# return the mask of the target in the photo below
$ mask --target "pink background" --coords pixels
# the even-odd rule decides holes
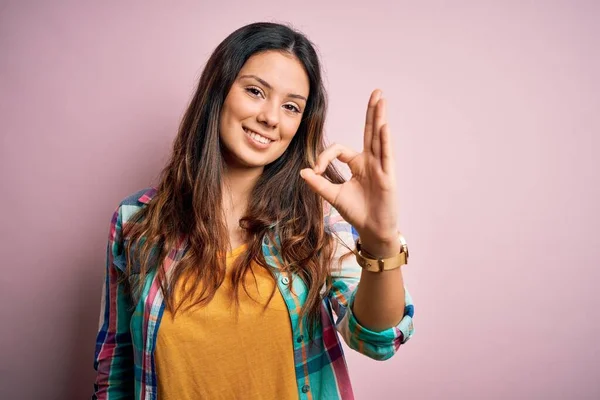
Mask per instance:
[[[360,149],[365,106],[371,89],[381,87],[388,99],[401,189],[401,227],[410,241],[413,258],[404,275],[416,302],[416,335],[392,361],[380,363],[351,352],[346,352],[358,399],[600,399],[600,243],[598,207],[600,203],[600,110],[599,3],[594,1],[496,2],[392,2],[371,0],[357,3],[316,1],[284,2],[167,2],[129,2],[3,1],[0,5],[0,156],[2,273],[0,277],[0,399],[75,399],[89,396],[94,375],[92,364],[108,227],[112,211],[123,197],[154,182],[167,156],[180,118],[202,67],[213,48],[232,30],[255,20],[290,21],[318,44],[325,67],[331,103],[327,131],[330,139]]]

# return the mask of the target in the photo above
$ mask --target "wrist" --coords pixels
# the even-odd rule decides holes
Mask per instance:
[[[397,255],[401,250],[402,245],[399,239],[397,231],[392,237],[388,236],[384,238],[378,238],[366,236],[359,236],[363,253],[364,253],[372,258],[388,258]]]

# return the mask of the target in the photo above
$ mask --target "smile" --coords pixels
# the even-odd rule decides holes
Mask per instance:
[[[245,128],[243,128],[247,136],[248,136],[253,140],[259,143],[264,144],[268,144],[272,142],[272,140],[258,134],[244,127]]]

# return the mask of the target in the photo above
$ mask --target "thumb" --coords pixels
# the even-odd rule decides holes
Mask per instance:
[[[317,174],[310,168],[305,168],[300,171],[300,175],[314,192],[318,194],[322,197],[328,202],[332,204],[336,198],[339,191],[341,185],[337,184],[334,184],[322,176]]]

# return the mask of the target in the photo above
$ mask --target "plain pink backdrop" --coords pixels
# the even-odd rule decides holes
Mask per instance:
[[[256,20],[291,22],[317,43],[325,67],[330,100],[327,132],[329,139],[360,149],[365,109],[370,91],[380,86],[388,99],[400,184],[401,227],[410,241],[412,260],[404,275],[416,305],[416,335],[393,359],[383,363],[346,351],[357,399],[600,399],[600,260],[600,162],[599,3],[594,1],[422,2],[371,0],[357,3],[316,1],[288,2],[132,2],[0,1],[0,184],[2,272],[0,276],[0,399],[83,399],[91,393],[94,374],[92,366],[109,219],[121,198],[154,182],[168,154],[179,121],[203,65],[213,48],[232,30]]]

